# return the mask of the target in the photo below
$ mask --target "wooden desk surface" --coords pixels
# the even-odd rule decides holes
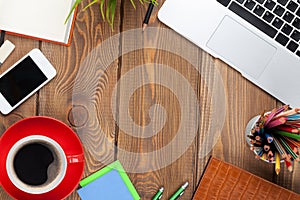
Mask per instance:
[[[192,58],[198,63],[195,67],[188,61],[173,53],[157,49],[143,48],[126,53],[122,52],[128,43],[120,34],[116,46],[115,42],[104,52],[100,52],[100,56],[105,57],[115,51],[119,51],[121,56],[115,59],[102,74],[95,86],[92,102],[93,109],[86,106],[87,99],[79,97],[72,101],[74,85],[78,82],[76,78],[78,74],[82,72],[82,63],[90,54],[92,50],[114,35],[141,27],[147,6],[138,4],[135,11],[128,0],[124,0],[117,5],[113,32],[107,23],[103,23],[97,6],[93,6],[85,11],[78,13],[71,46],[67,47],[13,36],[6,36],[17,46],[14,52],[0,69],[1,73],[33,48],[39,48],[57,69],[57,75],[52,81],[14,111],[6,116],[0,116],[0,126],[1,134],[11,125],[19,120],[30,116],[39,115],[51,116],[62,121],[74,129],[84,141],[86,161],[84,177],[99,169],[109,162],[119,159],[124,163],[129,170],[128,174],[142,199],[150,199],[162,185],[165,189],[163,199],[167,199],[179,186],[188,180],[189,186],[181,199],[187,200],[191,199],[210,155],[217,157],[284,187],[294,191],[300,194],[300,174],[299,164],[295,164],[293,173],[289,173],[286,169],[282,169],[279,175],[275,173],[273,165],[260,161],[255,160],[244,139],[244,131],[248,120],[264,110],[268,111],[282,104],[245,79],[237,72],[221,61],[211,56],[183,39],[174,42],[180,43],[183,50],[196,55]],[[152,161],[141,156],[150,152],[156,152],[172,142],[178,131],[181,120],[187,120],[191,127],[196,126],[196,136],[183,154],[177,159],[177,147],[164,154],[154,154]],[[224,86],[224,96],[217,100],[226,110],[224,117],[224,125],[214,131],[213,136],[207,135],[213,126],[219,123],[212,117],[211,112],[213,103],[207,84],[214,83],[220,79]],[[174,86],[186,83],[169,77],[167,73],[157,73],[162,69],[175,70],[188,82],[198,100],[195,104],[183,89],[176,91],[166,85],[149,83],[146,78],[160,84],[166,79]],[[130,72],[136,70],[141,65],[150,65],[138,72],[143,79],[144,84],[132,93],[131,98],[126,98],[132,85],[120,80]],[[184,99],[185,105],[195,114],[195,110],[200,109],[196,119],[184,119],[180,99]],[[135,123],[127,125],[127,130],[119,127],[120,117],[124,117],[123,109],[128,106],[128,114]],[[155,7],[148,27],[168,28],[157,20],[158,7]],[[161,38],[168,38],[169,35],[150,35],[146,32],[143,45],[157,41]],[[133,124],[140,128],[150,125],[163,127],[150,137],[143,129],[135,128]],[[165,116],[165,124],[151,123],[152,117]],[[164,107],[165,111],[150,109],[153,104],[158,104]],[[11,199],[0,187],[0,199]],[[80,199],[75,191],[66,199]],[[179,149],[184,149],[186,143],[183,141],[176,144]],[[171,157],[172,162],[165,166],[161,166],[164,160],[168,161]],[[103,145],[103,134],[111,145]],[[215,140],[216,144],[211,150],[208,144]],[[135,76],[128,74],[133,82],[137,81]],[[158,64],[162,64],[167,67],[160,68]],[[86,72],[90,70],[86,64]],[[155,116],[150,116],[152,110]],[[218,71],[220,76],[215,76]],[[112,97],[116,100],[113,104]],[[144,169],[156,169],[148,171]]]

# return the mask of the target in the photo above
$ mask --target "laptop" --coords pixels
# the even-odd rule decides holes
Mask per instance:
[[[282,102],[288,104],[292,107],[300,107],[300,17],[300,0],[184,0],[166,0],[158,14],[159,20],[213,56],[222,60],[238,71],[246,78]]]

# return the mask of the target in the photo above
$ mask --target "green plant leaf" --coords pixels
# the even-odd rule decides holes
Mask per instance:
[[[158,1],[156,0],[152,0],[152,3],[157,6],[158,6]]]
[[[158,5],[158,1],[156,0],[144,0],[145,2],[154,4],[156,7]]]
[[[83,10],[85,10],[89,7],[98,2],[100,2],[100,10],[102,17],[103,21],[107,20],[110,26],[113,28],[114,19],[115,15],[115,11],[117,2],[117,0],[92,0],[88,5],[83,8]],[[78,4],[82,2],[84,0],[76,0],[73,5],[65,21],[65,23],[67,22],[70,17],[72,13],[78,5]],[[139,0],[139,1],[142,5],[144,2],[148,3],[152,3],[157,6],[158,5],[158,1],[156,0]],[[134,8],[135,10],[136,8],[136,6],[134,0],[130,0],[131,3]],[[105,3],[108,1],[107,5],[106,10],[104,9]]]
[[[98,0],[95,0],[93,1],[83,8],[83,12],[85,10],[92,5],[98,2]]]
[[[113,25],[115,13],[116,4],[116,0],[109,0],[108,3],[108,5],[106,11],[106,18],[108,22],[111,26],[113,29]]]
[[[135,0],[130,0],[131,3],[134,9],[136,9],[136,7],[134,1]],[[141,1],[142,0],[140,0],[140,1]]]
[[[100,10],[102,17],[102,18],[105,22],[104,6],[105,0],[100,0]]]
[[[66,24],[70,17],[72,13],[78,5],[78,4],[82,2],[82,0],[76,0],[71,9],[64,23],[65,24]]]

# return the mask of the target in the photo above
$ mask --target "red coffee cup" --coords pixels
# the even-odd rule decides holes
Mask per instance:
[[[77,186],[82,176],[84,167],[84,157],[82,145],[79,139],[74,131],[63,123],[53,118],[41,116],[37,116],[24,119],[14,124],[4,132],[0,140],[1,155],[0,160],[0,168],[4,170],[0,170],[0,183],[6,192],[16,199],[25,200],[46,199],[63,199],[71,193]],[[47,170],[47,179],[44,183],[37,185],[28,184],[27,182],[21,179],[17,172],[14,160],[21,150],[33,144],[40,145],[49,150],[53,156],[53,160]]]

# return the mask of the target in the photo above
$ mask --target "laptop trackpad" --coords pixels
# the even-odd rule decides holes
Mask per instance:
[[[206,45],[226,60],[233,64],[240,71],[249,75],[255,78],[258,78],[272,58],[276,51],[276,48],[252,32],[248,29],[231,18],[226,15]]]

